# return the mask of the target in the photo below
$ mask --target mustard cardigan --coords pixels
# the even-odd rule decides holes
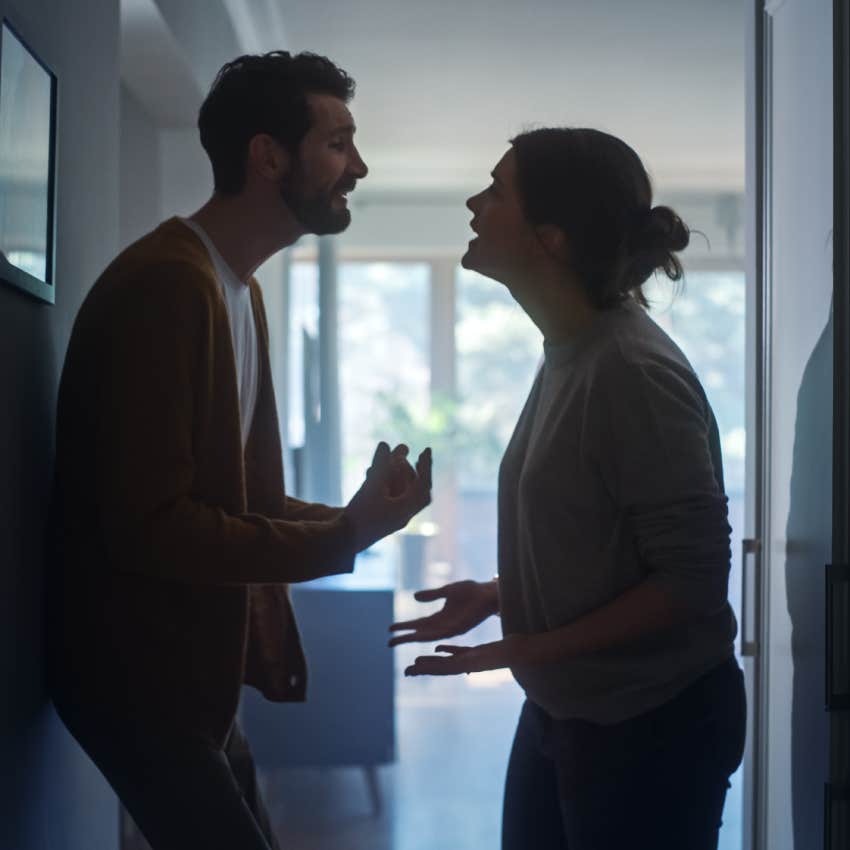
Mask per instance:
[[[197,236],[178,219],[170,219],[121,253],[94,284],[75,321],[60,385],[57,424],[56,483],[50,523],[53,543],[48,584],[50,683],[56,707],[64,705],[194,732],[221,745],[235,714],[242,682],[254,685],[274,701],[304,700],[307,670],[286,584],[354,569],[354,532],[341,509],[301,502],[285,495],[279,431],[269,363],[267,326],[260,289],[253,277],[249,283],[258,335],[260,374],[255,416],[243,456],[234,357],[226,308],[208,254]]]

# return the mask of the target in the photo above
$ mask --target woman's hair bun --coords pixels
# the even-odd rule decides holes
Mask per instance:
[[[688,246],[690,238],[690,231],[674,210],[666,206],[656,206],[643,212],[638,216],[631,235],[629,256],[627,262],[627,288],[632,288],[641,284],[660,268],[672,280],[679,280],[683,274],[682,266],[675,254]]]
[[[664,249],[671,253],[683,250],[689,243],[690,231],[674,210],[666,206],[654,206],[649,212],[644,233],[650,247]]]

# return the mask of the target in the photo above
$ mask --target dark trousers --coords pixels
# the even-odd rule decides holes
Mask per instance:
[[[247,741],[235,720],[222,749],[217,748],[199,737],[179,735],[133,722],[87,715],[76,709],[65,710],[57,706],[64,722],[107,779],[154,850],[279,850],[257,782],[254,761]]]
[[[524,703],[508,767],[504,801],[502,850],[715,850],[729,778],[741,762],[745,739],[746,707],[743,675],[735,660],[730,658],[663,706],[613,726],[582,721],[553,719],[534,703]]]

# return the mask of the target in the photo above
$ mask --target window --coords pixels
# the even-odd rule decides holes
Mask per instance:
[[[377,440],[404,441],[417,453],[426,443],[435,446],[435,500],[426,518],[434,522],[436,535],[425,542],[424,569],[413,578],[404,576],[405,547],[415,543],[401,534],[375,547],[376,557],[358,567],[359,581],[370,574],[395,583],[396,619],[425,615],[431,609],[412,600],[412,588],[463,578],[488,579],[496,569],[498,467],[542,357],[542,336],[501,284],[439,259],[342,261],[337,268],[339,377],[344,500],[359,487]],[[477,847],[498,840],[498,808],[508,751],[522,695],[507,671],[459,677],[405,680],[402,669],[427,648],[413,644],[395,649],[399,762],[391,768],[401,790],[395,801],[397,823],[407,823],[425,808],[436,809],[443,793],[483,800],[493,805],[469,824],[441,823],[441,829],[459,829],[457,847]],[[692,363],[703,384],[719,424],[734,538],[730,601],[738,609],[740,537],[743,529],[745,437],[745,274],[731,267],[725,271],[691,270],[681,291],[662,278],[646,285],[652,317],[671,335]],[[290,282],[289,443],[296,446],[303,435],[303,332],[314,338],[318,330],[318,273],[314,262],[294,262]],[[727,796],[720,850],[740,850],[742,834],[742,792],[739,771]],[[452,734],[458,738],[444,756],[436,792],[428,740]],[[493,618],[457,642],[478,643],[498,638],[500,623]],[[447,357],[455,364],[449,393],[433,391],[437,362],[444,373]],[[445,300],[453,305],[454,320],[432,330],[433,314],[446,315]]]
[[[412,431],[421,425],[428,416],[430,376],[429,339],[429,268],[426,263],[392,262],[346,262],[340,264],[338,272],[339,354],[343,472],[343,496],[347,501],[360,485],[378,439],[392,442],[409,441],[413,451],[423,448]]]

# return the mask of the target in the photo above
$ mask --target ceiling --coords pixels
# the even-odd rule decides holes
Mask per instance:
[[[514,133],[530,126],[558,124],[593,126],[621,135],[642,155],[660,189],[743,190],[744,177],[744,4],[737,0],[527,0],[524,4],[499,0],[218,0],[234,38],[232,48],[253,52],[273,49],[310,50],[330,56],[358,81],[353,105],[361,151],[371,169],[369,191],[464,190],[480,185]],[[208,69],[230,58],[220,45],[210,45],[204,64]],[[122,0],[138,11],[141,5],[166,9],[171,0]],[[196,112],[187,108],[185,122],[173,108],[166,123],[192,125]],[[131,46],[134,36],[125,17],[124,40]],[[210,80],[195,81],[196,101]],[[148,81],[146,98],[157,98],[157,88]]]

